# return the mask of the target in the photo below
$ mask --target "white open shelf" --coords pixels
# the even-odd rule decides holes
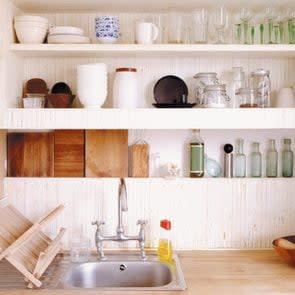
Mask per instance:
[[[73,0],[53,0],[49,1],[31,0],[13,0],[16,6],[27,12],[50,11],[71,11],[92,10],[96,9],[102,11],[110,11],[110,7],[112,11],[124,11],[132,9],[132,11],[150,11],[161,10],[176,9],[180,10],[187,9],[192,9],[198,7],[214,7],[220,5],[220,0],[198,0],[197,2],[193,0],[151,0],[147,1],[129,0],[85,0],[81,1]],[[269,0],[250,1],[246,0],[223,0],[222,4],[230,8],[249,7],[249,6],[261,8],[270,5]],[[289,6],[294,7],[294,1],[290,0],[280,0],[278,5],[283,6]]]
[[[75,56],[79,57],[104,56],[102,57],[111,56],[176,56],[216,56],[216,54],[220,54],[224,56],[251,57],[295,57],[295,46],[286,44],[274,45],[250,45],[228,44],[221,45],[213,44],[158,44],[148,45],[126,44],[11,44],[10,49],[12,52],[20,56],[31,57],[37,57],[41,56],[52,57],[64,57]]]
[[[6,129],[189,129],[193,128],[208,129],[295,129],[295,109],[277,109],[273,108],[267,109],[196,109],[138,109],[130,110],[108,109],[8,109],[5,118]]]

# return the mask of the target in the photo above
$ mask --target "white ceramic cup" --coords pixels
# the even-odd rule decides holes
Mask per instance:
[[[100,108],[103,104],[107,97],[107,68],[106,64],[102,63],[93,64],[79,65],[77,68],[77,93],[79,98],[81,102],[85,108]]]
[[[294,90],[292,87],[289,87],[285,88],[281,88],[278,93],[275,103],[275,107],[284,108],[295,108],[295,101]]]
[[[152,44],[157,38],[159,34],[159,30],[156,25],[152,24],[154,23],[144,22],[140,22],[136,24],[136,28],[135,32],[136,42],[138,44]]]

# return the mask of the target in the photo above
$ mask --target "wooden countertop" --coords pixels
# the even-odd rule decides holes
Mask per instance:
[[[277,255],[273,250],[252,250],[248,251],[232,250],[222,250],[218,251],[194,251],[178,252],[188,289],[182,292],[178,291],[164,292],[163,291],[157,292],[100,292],[92,290],[85,290],[82,294],[109,294],[114,293],[118,295],[131,293],[135,295],[143,293],[147,295],[172,295],[181,294],[185,295],[206,294],[252,294],[295,294],[295,269],[285,264]],[[81,294],[81,291],[65,290],[18,290],[12,291],[0,291],[0,294],[7,295],[35,294],[50,295],[57,294],[62,295]]]

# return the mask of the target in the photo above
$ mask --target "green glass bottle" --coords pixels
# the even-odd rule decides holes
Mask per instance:
[[[196,129],[194,129],[192,139],[191,139],[189,144],[190,162],[190,177],[203,177],[204,175],[204,158],[205,160],[204,153],[204,142],[200,135],[200,131]]]
[[[285,177],[292,177],[293,175],[293,153],[291,149],[291,139],[284,139],[284,148],[282,152],[282,176]]]
[[[269,177],[277,177],[278,163],[278,153],[275,146],[275,140],[271,139],[269,142],[269,148],[267,152],[266,161],[266,176]]]

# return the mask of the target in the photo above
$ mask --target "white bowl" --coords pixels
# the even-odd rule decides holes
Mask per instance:
[[[82,28],[69,26],[54,26],[49,29],[49,34],[52,35],[76,35],[83,36],[84,34],[84,30]]]
[[[36,27],[46,29],[48,30],[49,26],[47,23],[35,22],[32,21],[28,22],[30,21],[26,22],[28,21],[22,22],[23,21],[18,21],[16,22],[15,22],[14,26],[21,27],[30,28],[34,28]]]
[[[25,27],[16,25],[15,28],[17,36],[18,39],[20,43],[31,44],[39,44],[43,43],[47,34],[47,29],[45,29],[37,27],[31,28],[33,27]]]
[[[46,23],[48,24],[49,22],[47,18],[39,16],[27,15],[24,15],[20,16],[15,16],[14,18],[15,22],[22,21],[35,22]]]
[[[31,97],[27,98],[23,98],[23,107],[26,108],[44,108],[45,104],[45,100],[44,97]]]

